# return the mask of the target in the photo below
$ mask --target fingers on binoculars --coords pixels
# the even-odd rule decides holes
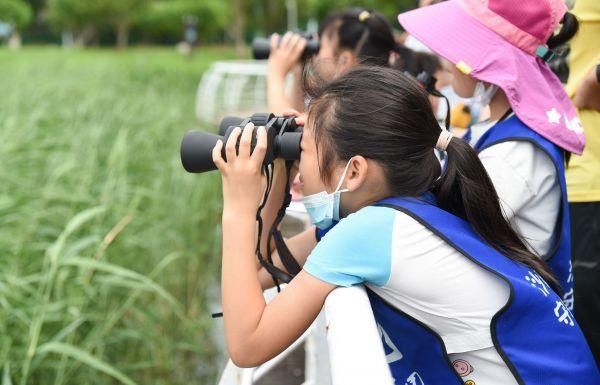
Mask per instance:
[[[220,171],[221,170],[225,163],[224,159],[222,157],[221,153],[223,146],[223,141],[219,139],[216,143],[212,151],[212,156],[213,162],[217,167]]]
[[[294,117],[297,125],[302,126],[304,126],[306,119],[306,115],[305,113],[301,113],[294,109],[287,109],[283,111],[283,116],[286,117]]]
[[[251,143],[254,130],[254,124],[250,122],[244,128],[241,136],[238,153],[240,158],[248,158],[250,155],[251,147]]]
[[[266,130],[264,126],[260,126],[257,130],[257,139],[256,144],[251,157],[254,160],[262,164],[267,150],[268,143]]]
[[[271,35],[270,41],[270,45],[271,51],[273,51],[277,48],[279,44],[281,39],[279,34],[275,33]]]
[[[298,37],[296,38],[294,47],[293,52],[294,55],[299,56],[303,53],[305,48],[307,44],[307,40],[303,37],[297,34],[293,37]]]
[[[283,116],[287,118],[290,117],[298,117],[300,114],[297,110],[293,109],[286,109],[284,110],[283,111]]]
[[[235,127],[229,136],[226,144],[225,145],[225,151],[228,164],[234,162],[237,155],[236,146],[240,135],[242,130],[240,127]]]
[[[293,35],[293,34],[290,30],[283,35],[283,36],[280,41],[279,47],[282,48],[286,48],[288,47],[288,43],[292,37]]]

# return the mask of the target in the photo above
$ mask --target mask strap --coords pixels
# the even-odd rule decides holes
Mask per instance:
[[[334,193],[340,191],[340,192],[346,192],[350,190],[346,189],[345,189],[341,191],[340,190],[340,188],[344,180],[351,162],[353,158],[350,158],[346,165],[342,175],[338,184],[334,192]]]

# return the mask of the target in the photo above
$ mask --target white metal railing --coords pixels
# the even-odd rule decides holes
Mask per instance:
[[[327,298],[323,310],[307,331],[287,349],[275,358],[256,368],[238,368],[229,360],[218,385],[251,385],[266,375],[300,345],[304,342],[305,350],[305,379],[302,385],[362,385],[367,384],[390,385],[394,384],[386,359],[377,325],[375,321],[365,289],[361,285],[348,288],[337,288]],[[273,295],[272,291],[267,296]]]
[[[234,61],[215,61],[204,74],[198,87],[196,99],[196,116],[202,122],[215,123],[220,117],[224,116],[223,112],[242,111],[248,111],[263,110],[266,106],[266,78],[267,70],[266,61],[247,61],[238,60]]]

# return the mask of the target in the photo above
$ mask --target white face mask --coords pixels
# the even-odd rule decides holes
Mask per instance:
[[[347,164],[334,192],[330,194],[325,191],[303,197],[302,201],[308,213],[312,223],[320,229],[327,229],[332,225],[334,220],[339,221],[340,219],[339,209],[340,201],[340,193],[350,191],[347,189],[340,190],[342,184],[344,180],[352,159],[350,159]]]
[[[485,83],[481,81],[477,81],[474,91],[472,99],[483,107],[488,106],[494,96],[498,90],[497,86],[491,83],[486,90]]]

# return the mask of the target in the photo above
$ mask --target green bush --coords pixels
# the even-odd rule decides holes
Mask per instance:
[[[215,349],[208,334],[213,322],[207,307],[207,294],[218,280],[220,188],[217,173],[200,176],[186,174],[179,163],[178,146],[183,133],[196,124],[193,112],[196,87],[202,71],[216,58],[231,56],[228,52],[201,50],[193,59],[181,57],[171,50],[134,50],[119,53],[95,50],[65,52],[58,49],[27,49],[16,55],[0,49],[0,79],[4,96],[0,101],[0,239],[0,371],[5,378],[3,384],[141,384],[207,384],[215,380]]]
[[[14,25],[20,29],[25,27],[31,22],[32,16],[32,11],[30,6],[26,3],[21,0],[0,0],[0,21],[8,22]]]
[[[226,28],[231,21],[231,11],[227,1],[219,0],[204,0],[200,1],[192,0],[157,0],[152,3],[146,12],[142,13],[134,25],[150,37],[158,37],[165,36],[181,38],[183,34],[183,18],[188,15],[195,16],[198,20],[199,39],[204,39],[222,35],[222,31]]]

